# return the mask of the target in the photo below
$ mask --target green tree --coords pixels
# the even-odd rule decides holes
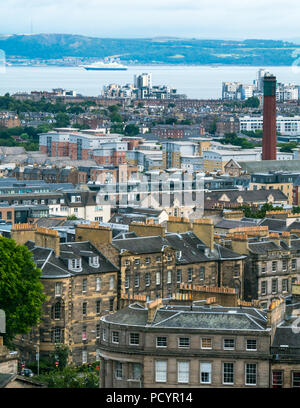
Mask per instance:
[[[249,97],[251,98],[247,98],[243,103],[244,108],[245,107],[258,108],[260,104],[260,102],[258,98],[256,97]]]
[[[138,134],[139,134],[139,127],[137,125],[133,124],[129,124],[127,125],[126,126],[124,132],[125,135],[130,136],[134,136]]]
[[[69,350],[67,346],[62,344],[58,344],[55,346],[55,350],[50,354],[49,363],[50,361],[50,366],[55,367],[55,364],[57,360],[59,364],[58,366],[58,369],[62,370],[67,366]]]
[[[99,388],[99,375],[95,370],[91,371],[85,371],[80,368],[70,367],[65,367],[62,371],[56,370],[51,372],[47,374],[41,375],[34,378],[51,388]]]
[[[68,114],[61,112],[55,116],[56,123],[56,127],[66,127],[70,125],[70,120]]]
[[[217,126],[216,128],[217,120],[215,117],[210,124],[209,129],[209,133],[211,134],[215,134],[216,132]]]
[[[0,309],[4,309],[6,316],[6,332],[3,337],[5,342],[8,346],[15,335],[28,333],[32,327],[37,325],[42,312],[42,304],[45,299],[43,292],[43,286],[40,279],[41,271],[35,265],[32,258],[32,255],[26,246],[21,245],[17,245],[15,241],[4,237],[0,237]]]

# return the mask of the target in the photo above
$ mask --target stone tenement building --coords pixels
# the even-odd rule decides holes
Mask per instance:
[[[256,226],[252,227],[236,228],[231,230],[223,240],[217,237],[218,242],[223,242],[227,246],[237,253],[246,255],[244,275],[245,287],[244,300],[258,299],[262,308],[267,308],[273,300],[277,299],[279,295],[286,296],[291,295],[292,287],[293,283],[300,280],[300,230],[285,231],[281,233],[269,233],[267,226]]]
[[[118,236],[112,239],[112,234],[95,224],[89,225],[77,225],[76,230],[76,240],[90,241],[114,264],[118,266],[120,273],[119,280],[120,294],[143,295],[150,300],[172,296],[182,283],[234,288],[241,299],[243,299],[244,283],[243,273],[245,256],[231,250],[213,242],[214,228],[211,220],[196,220],[192,225],[188,220],[170,216],[167,225],[168,233],[163,226],[149,223],[130,223],[129,232]]]
[[[146,305],[142,302],[136,302],[113,314],[101,317],[101,336],[98,340],[101,367],[104,374],[101,378],[101,388],[131,388],[135,387],[154,388],[198,387],[203,388],[283,388],[300,387],[300,345],[291,327],[286,304],[283,299],[275,301],[266,312],[252,307],[225,307],[206,304],[201,306],[196,303],[185,305],[173,301],[162,304],[161,298]]]
[[[42,271],[41,279],[47,299],[43,305],[42,318],[38,328],[33,328],[30,334],[19,339],[17,344],[23,359],[34,359],[36,351],[35,345],[39,345],[41,357],[47,357],[57,343],[68,345],[70,351],[69,362],[78,365],[96,360],[96,339],[100,336],[99,317],[104,314],[117,310],[118,268],[111,263],[102,253],[89,242],[83,242],[61,243],[57,231],[44,228],[35,229],[33,225],[20,224],[14,226],[11,236],[19,244],[25,244],[32,253],[35,263]]]

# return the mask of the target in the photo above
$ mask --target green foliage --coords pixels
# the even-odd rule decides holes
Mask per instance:
[[[247,99],[243,102],[243,106],[245,107],[258,108],[260,104],[260,102],[258,98],[256,97],[251,97]]]
[[[246,139],[247,138],[239,137],[235,134],[237,133],[226,133],[223,140],[221,142],[224,144],[230,144],[238,146],[240,146],[244,149],[251,149],[255,147],[255,145],[251,142]]]
[[[257,208],[253,211],[252,207],[248,205],[243,205],[238,208],[242,210],[243,210],[245,217],[250,218],[256,218],[260,219],[265,217],[267,211],[271,211],[275,210],[278,211],[283,210],[283,207],[279,206],[274,207],[272,204],[266,203],[263,205],[258,209],[259,208]]]
[[[75,217],[77,216],[73,214],[69,216],[68,215],[67,220],[76,220],[79,218]]]
[[[133,124],[129,124],[127,125],[126,126],[124,132],[125,135],[130,136],[134,136],[138,134],[139,134],[139,127],[137,125]]]
[[[165,120],[165,124],[168,124],[172,125],[177,123],[178,122],[177,118],[168,118]]]
[[[6,314],[6,332],[4,335],[4,342],[9,345],[15,335],[28,333],[33,326],[36,326],[41,315],[42,305],[45,299],[43,292],[43,286],[40,280],[41,272],[35,265],[32,258],[32,255],[25,245],[17,245],[15,241],[11,239],[0,237],[0,309],[4,310]]]
[[[56,123],[56,127],[62,127],[60,128],[67,127],[70,125],[70,120],[68,114],[61,112],[59,112],[55,117]]]
[[[111,126],[110,131],[111,133],[115,133],[124,134],[124,127],[122,123],[115,123]]]
[[[296,214],[300,213],[300,206],[293,206],[292,212],[295,214]]]
[[[210,124],[209,129],[209,133],[211,134],[215,134],[216,130],[216,126],[217,120],[215,117],[212,122]]]
[[[62,370],[67,366],[69,350],[67,346],[62,344],[56,344],[55,349],[50,355],[49,362],[51,367],[55,367],[56,360],[59,364],[57,369]]]
[[[97,370],[86,371],[80,368],[70,367],[65,367],[62,371],[58,370],[45,374],[35,377],[39,381],[45,384],[50,388],[99,388],[99,375]]]
[[[250,131],[242,130],[241,133],[242,133],[249,137],[258,138],[262,138],[263,134],[263,130],[262,129],[258,129],[254,131]]]
[[[293,142],[283,143],[278,143],[278,147],[280,147],[280,151],[283,152],[285,152],[292,153],[292,149],[297,148],[298,144],[299,143],[295,142],[291,141]]]

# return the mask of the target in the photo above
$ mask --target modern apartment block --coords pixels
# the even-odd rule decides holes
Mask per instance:
[[[67,131],[50,132],[40,135],[40,151],[46,154],[50,157],[68,157],[74,160],[83,160],[94,159],[98,165],[109,165],[113,166],[126,163],[126,152],[128,147],[127,142],[122,142],[119,134],[111,134],[108,136],[104,134],[102,136],[98,135],[81,132],[72,132],[71,128],[68,133]]]

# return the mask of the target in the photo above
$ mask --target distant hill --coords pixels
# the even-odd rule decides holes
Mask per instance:
[[[161,64],[225,64],[266,66],[271,65],[291,65],[296,57],[291,56],[294,50],[300,48],[297,44],[285,41],[261,40],[251,40],[237,41],[215,40],[186,39],[163,37],[158,38],[130,39],[97,38],[78,35],[62,34],[36,34],[32,35],[0,35],[0,48],[6,52],[7,57],[13,57],[51,59],[58,59],[64,57],[76,57],[97,58],[101,59],[108,56],[119,56],[122,62],[131,63],[150,64],[154,63]]]

